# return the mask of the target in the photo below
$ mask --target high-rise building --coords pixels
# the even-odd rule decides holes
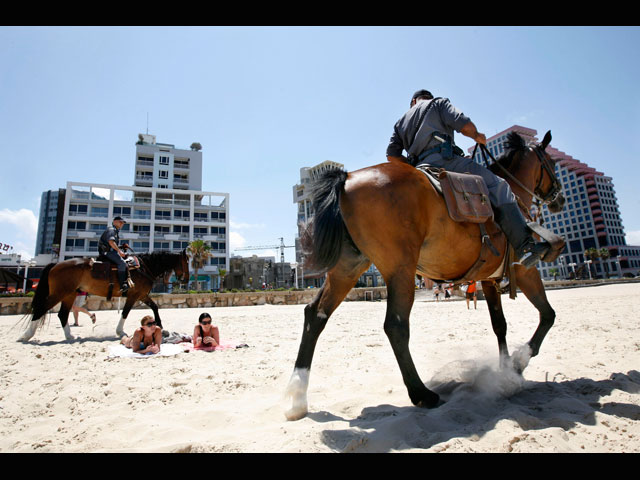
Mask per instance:
[[[98,239],[116,215],[127,221],[120,233],[121,242],[127,242],[136,254],[161,250],[178,252],[187,247],[192,240],[201,239],[211,247],[211,257],[199,272],[199,279],[204,289],[219,289],[219,269],[229,269],[229,193],[201,191],[202,179],[202,153],[196,150],[176,149],[173,145],[156,143],[153,135],[140,135],[136,148],[134,186],[67,182],[64,198],[59,260],[77,257],[97,256]]]
[[[60,189],[56,190],[49,190],[42,193],[36,242],[35,255],[49,254],[56,255],[59,249],[62,229],[63,212],[65,193],[66,189]]]
[[[581,277],[615,275],[620,276],[627,272],[636,274],[640,266],[640,247],[627,245],[612,178],[563,152],[548,145],[546,151],[556,162],[555,172],[561,183],[566,201],[563,210],[553,215],[544,205],[540,211],[545,227],[564,238],[566,242],[566,248],[554,263],[540,262],[538,268],[544,280],[554,279],[554,273],[563,278],[577,275]],[[518,133],[528,142],[538,142],[536,130],[515,125],[487,139],[487,147],[496,158],[505,151],[504,143],[508,133],[514,131]],[[608,258],[602,257],[591,265],[584,255],[584,251],[591,248],[608,250]],[[478,150],[474,161],[484,166],[484,161]],[[473,153],[473,148],[469,148],[469,153]]]

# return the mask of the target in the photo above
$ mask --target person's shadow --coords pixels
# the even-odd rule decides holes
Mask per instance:
[[[596,412],[636,421],[640,421],[640,406],[632,403],[607,402],[603,403],[599,399],[610,395],[615,389],[634,394],[640,393],[640,372],[631,369],[627,374],[614,373],[606,380],[594,380],[586,378],[556,382],[534,382],[524,381],[521,389],[511,395],[489,394],[478,390],[476,385],[457,381],[429,387],[441,395],[444,403],[436,409],[423,409],[415,407],[399,407],[388,404],[365,408],[357,418],[351,420],[341,419],[325,412],[317,412],[308,416],[318,422],[336,420],[348,421],[351,428],[342,430],[326,430],[322,432],[322,441],[334,451],[349,452],[378,452],[399,451],[407,449],[428,449],[437,444],[456,438],[480,438],[489,432],[502,420],[512,420],[524,431],[558,427],[566,431],[578,425],[596,425]]]

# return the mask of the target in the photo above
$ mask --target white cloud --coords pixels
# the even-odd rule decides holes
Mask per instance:
[[[27,258],[32,258],[34,255],[38,223],[38,220],[34,212],[25,208],[17,210],[4,209],[0,210],[0,243],[8,244],[13,247],[12,253],[17,253]]]
[[[640,245],[640,231],[632,231],[626,233],[626,241],[628,245],[633,245],[635,246]]]
[[[258,229],[265,228],[265,224],[261,223],[255,224],[236,222],[232,220],[230,220],[230,227],[235,230],[254,229]]]
[[[245,246],[246,244],[246,240],[243,236],[236,232],[231,231],[233,232],[230,232],[230,249],[232,253],[236,248],[241,248]]]

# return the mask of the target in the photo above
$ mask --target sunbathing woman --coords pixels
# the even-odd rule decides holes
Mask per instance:
[[[212,349],[220,345],[219,331],[217,326],[212,325],[212,317],[207,313],[202,313],[199,318],[199,324],[194,328],[193,339],[194,348],[201,348]]]
[[[160,347],[162,340],[162,329],[158,326],[156,324],[153,316],[147,315],[141,319],[141,328],[136,330],[132,337],[125,336],[122,338],[120,343],[124,345],[128,348],[132,348],[133,352],[142,354],[151,353],[157,353],[160,351]]]

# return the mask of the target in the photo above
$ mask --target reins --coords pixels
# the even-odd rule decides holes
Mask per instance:
[[[557,196],[561,189],[554,174],[549,169],[541,155],[536,149],[538,147],[530,147],[536,154],[541,162],[542,169],[547,171],[554,186],[544,199],[534,191],[539,189],[543,177],[541,175],[540,180],[533,192],[528,188],[496,160],[486,146],[482,144],[477,143],[473,151],[472,158],[474,158],[479,145],[483,159],[487,168],[489,168],[489,164],[487,160],[487,154],[493,162],[492,165],[497,165],[505,174],[507,176],[526,192],[542,204],[552,202]],[[551,195],[554,198],[548,199]]]

